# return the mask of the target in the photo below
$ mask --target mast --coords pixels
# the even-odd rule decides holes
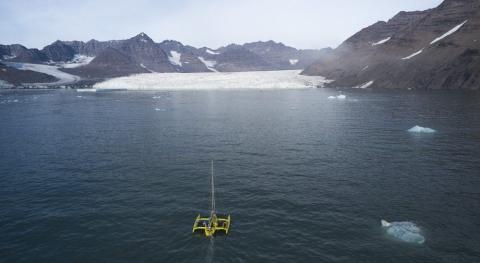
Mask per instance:
[[[215,201],[214,179],[214,174],[213,163],[213,159],[211,162],[211,213],[212,215],[215,214]]]

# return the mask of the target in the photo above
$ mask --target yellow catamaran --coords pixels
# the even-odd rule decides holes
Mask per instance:
[[[231,219],[230,215],[217,215],[215,205],[215,198],[214,181],[213,160],[211,166],[211,209],[209,217],[203,217],[199,214],[196,218],[193,227],[192,232],[194,233],[198,231],[205,234],[205,236],[209,237],[214,235],[218,232],[222,232],[228,234],[229,229],[230,225]]]

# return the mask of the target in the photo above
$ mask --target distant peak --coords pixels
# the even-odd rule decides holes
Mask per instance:
[[[146,33],[142,32],[140,33],[131,39],[137,39],[143,42],[153,42],[153,41]]]

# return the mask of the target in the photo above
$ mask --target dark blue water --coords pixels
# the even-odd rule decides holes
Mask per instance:
[[[480,93],[346,92],[347,100],[326,100],[337,91],[317,89],[313,90],[266,91],[138,92],[125,92],[82,94],[71,91],[5,91],[0,93],[0,262],[480,262]],[[197,212],[209,208],[209,167],[211,159],[215,160],[218,210],[231,213],[233,219],[230,235],[210,240],[190,233]],[[380,226],[380,219],[391,221],[411,221],[421,227],[427,240],[423,245],[403,243],[387,236]],[[415,125],[437,129],[435,134],[412,134],[405,131]]]

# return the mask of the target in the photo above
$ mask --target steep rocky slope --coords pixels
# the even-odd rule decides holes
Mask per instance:
[[[423,11],[409,12],[401,12],[387,22],[379,22],[362,30],[345,41],[328,56],[309,66],[303,73],[307,75],[321,75],[336,80],[330,86],[412,89],[479,89],[480,75],[480,0],[447,0],[435,8]]]

